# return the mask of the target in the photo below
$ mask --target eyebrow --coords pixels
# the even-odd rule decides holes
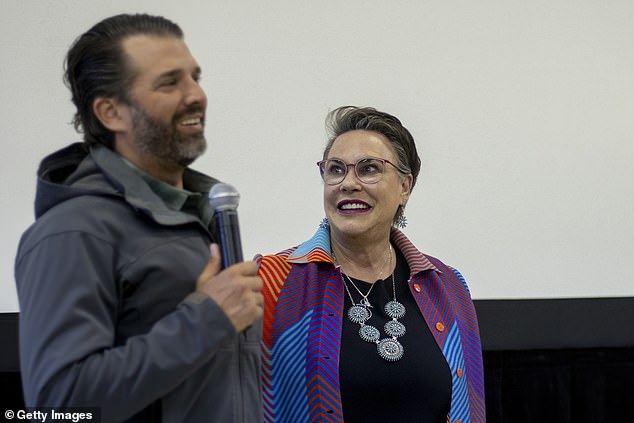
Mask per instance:
[[[175,78],[180,76],[185,73],[187,73],[182,69],[176,69],[168,71],[167,71],[160,74],[159,75],[156,79],[157,83],[164,79]],[[193,73],[196,77],[200,77],[202,73],[200,66],[196,66]]]
[[[371,159],[388,160],[377,156],[367,155],[368,156],[363,156],[348,164],[355,164],[360,161],[365,160]],[[333,156],[323,160],[338,160],[347,163],[343,158],[340,158],[336,156]]]

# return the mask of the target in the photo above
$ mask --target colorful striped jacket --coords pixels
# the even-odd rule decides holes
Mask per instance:
[[[343,422],[343,417],[339,385],[338,368],[344,297],[344,291],[340,269],[335,264],[330,254],[330,240],[328,227],[321,227],[311,239],[300,245],[276,255],[259,256],[259,274],[264,281],[263,360],[263,373],[264,417],[266,422]],[[429,327],[448,363],[452,376],[452,393],[448,422],[475,423],[485,422],[484,387],[480,338],[475,312],[466,283],[459,272],[434,258],[423,254],[398,229],[393,229],[391,235],[392,242],[404,255],[411,271],[409,287]]]

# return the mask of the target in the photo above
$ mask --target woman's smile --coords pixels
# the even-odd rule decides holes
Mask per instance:
[[[359,200],[342,200],[337,204],[337,208],[340,214],[353,214],[364,213],[368,212],[373,208],[369,204],[363,201]]]

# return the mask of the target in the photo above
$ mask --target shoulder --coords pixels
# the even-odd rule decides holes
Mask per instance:
[[[257,254],[254,259],[258,265],[258,273],[265,283],[265,284],[277,281],[282,283],[288,274],[292,266],[287,259],[297,247],[292,247],[275,254],[265,255]]]
[[[45,248],[48,254],[60,256],[85,253],[85,249],[104,251],[127,251],[129,243],[144,239],[155,231],[142,221],[139,214],[124,202],[119,199],[112,197],[86,195],[69,199],[51,208],[27,228],[21,236],[16,257],[16,261],[33,251]]]
[[[34,235],[45,236],[67,232],[76,232],[99,233],[106,227],[110,225],[121,225],[124,220],[132,218],[136,213],[130,206],[120,199],[111,196],[93,195],[84,195],[69,199],[55,206],[39,217],[27,231]]]
[[[464,278],[458,269],[431,255],[423,253],[424,257],[428,260],[442,272],[449,272],[463,280]]]
[[[462,291],[463,292],[470,296],[470,291],[466,280],[461,272],[453,266],[446,264],[440,260],[430,255],[424,254],[424,256],[440,271],[439,277],[445,284],[447,286],[454,290]]]

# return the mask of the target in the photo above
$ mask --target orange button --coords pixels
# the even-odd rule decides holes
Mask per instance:
[[[436,329],[441,332],[444,331],[444,324],[441,323],[441,322],[437,322],[439,323],[436,323]]]
[[[459,420],[457,420],[453,423],[461,423],[461,421]]]
[[[421,292],[421,285],[419,284],[414,284],[413,286],[415,291],[419,293]]]
[[[462,377],[463,373],[462,369],[460,368],[458,368],[456,372],[456,373],[459,378]]]

